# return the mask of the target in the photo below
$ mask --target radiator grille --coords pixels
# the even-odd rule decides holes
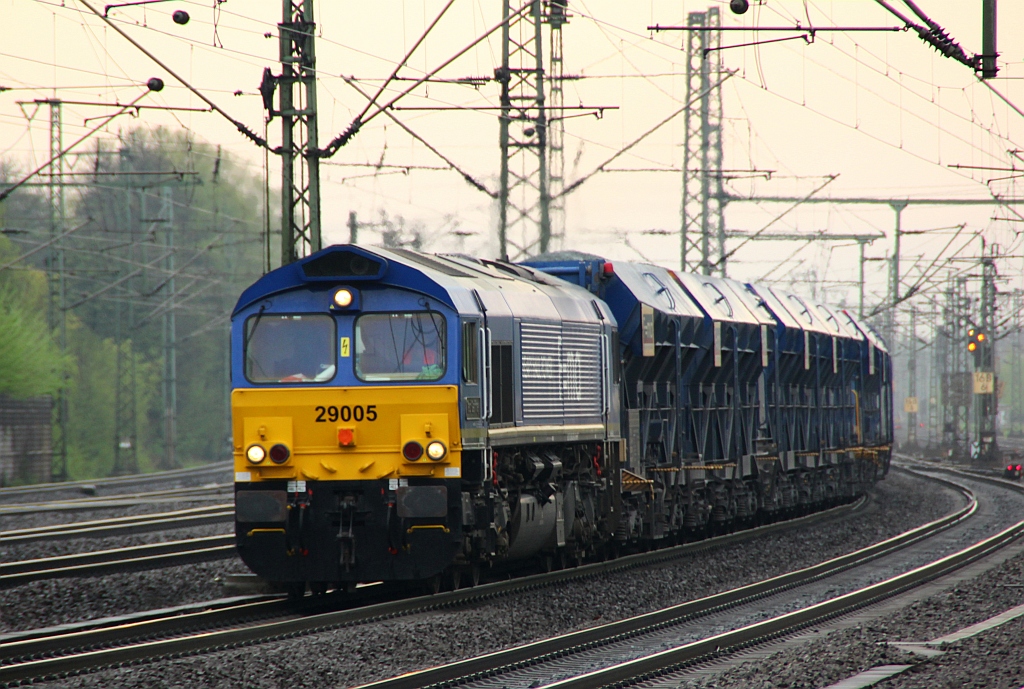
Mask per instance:
[[[602,414],[601,327],[596,325],[570,323],[556,324],[521,323],[521,331],[523,419],[528,422],[559,423],[566,418],[598,417]]]

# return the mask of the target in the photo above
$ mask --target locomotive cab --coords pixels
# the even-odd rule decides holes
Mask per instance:
[[[309,581],[316,588],[370,581],[422,581],[435,588],[442,576],[455,586],[464,573],[476,581],[482,568],[505,561],[583,559],[614,536],[616,512],[610,507],[619,452],[619,383],[613,350],[616,324],[610,312],[590,292],[520,266],[451,256],[429,256],[408,250],[335,246],[269,273],[242,294],[232,318],[232,399],[236,490],[236,540],[241,557],[254,572],[271,581],[289,584],[297,594]]]
[[[232,351],[232,398],[236,493],[236,534],[239,554],[251,569],[270,581],[328,583],[430,578],[445,569],[455,557],[461,537],[462,511],[460,492],[462,449],[458,387],[460,314],[436,296],[379,281],[387,262],[361,250],[349,249],[331,256],[335,266],[307,262],[281,269],[301,278],[300,285],[288,288],[285,276],[270,274],[244,294],[234,317]]]

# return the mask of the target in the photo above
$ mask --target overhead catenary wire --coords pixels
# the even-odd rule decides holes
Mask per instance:
[[[361,121],[366,115],[369,110],[374,106],[389,84],[396,78],[398,73],[411,57],[431,32],[447,11],[456,0],[448,0],[432,22],[422,33],[399,63],[395,66],[392,72],[379,87],[377,91],[355,118],[356,121]]]
[[[530,0],[491,27],[449,58],[417,80],[410,86],[391,99],[385,104],[380,106],[364,119],[355,118],[346,130],[333,139],[328,145],[319,152],[320,157],[331,157],[342,147],[364,126],[378,116],[392,107],[395,103],[409,94],[428,79],[434,76],[496,31],[533,6],[534,0]]]
[[[497,199],[498,197],[497,193],[490,190],[481,182],[477,180],[471,175],[460,167],[400,120],[397,117],[392,111],[386,109],[385,113],[391,120],[408,134],[421,143],[463,177],[465,181],[478,190],[483,192],[492,198]],[[365,97],[370,98],[355,82],[347,78],[345,80],[352,88]]]
[[[777,215],[758,231],[746,238],[738,245],[725,253],[717,260],[712,263],[710,267],[712,268],[716,267],[729,258],[731,258],[737,251],[748,243],[758,238],[776,222],[786,216],[805,201],[815,195],[838,178],[838,175],[831,175],[821,184],[804,197],[804,199],[792,205]]]
[[[89,130],[85,134],[63,149],[55,156],[50,157],[46,162],[39,166],[16,182],[0,192],[0,202],[47,167],[54,161],[65,156],[65,155],[105,126],[116,117],[127,112],[152,91],[147,90],[130,103],[113,113],[102,118],[102,122]]]
[[[649,136],[674,119],[703,98],[707,93],[720,85],[736,74],[736,71],[727,71],[726,75],[703,91],[699,93],[691,100],[620,149],[589,173],[569,184],[558,194],[552,195],[552,200],[570,194],[595,175],[601,172],[615,160],[640,143]]]
[[[86,227],[92,223],[92,219],[88,218],[83,222],[69,230],[49,240],[38,245],[32,249],[16,258],[1,266],[0,271],[7,270],[42,250]]]
[[[944,115],[943,118],[944,120]],[[431,95],[433,95],[432,93]],[[129,29],[129,31],[130,31],[130,30]],[[414,124],[415,124],[415,123],[414,122]],[[443,146],[442,147],[443,149]]]
[[[261,147],[269,147],[267,141],[255,133],[246,125],[231,116],[213,101],[177,73],[108,18],[102,14],[87,0],[76,0],[87,7],[94,14],[111,27],[115,31],[158,65],[212,109],[234,125],[239,132]]]

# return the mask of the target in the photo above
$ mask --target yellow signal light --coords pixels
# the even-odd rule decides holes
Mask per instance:
[[[985,333],[981,332],[977,334],[977,339],[979,342],[983,342],[986,338],[986,337]]]
[[[974,352],[977,348],[977,343],[976,343],[972,341],[968,345],[968,349],[970,352]]]
[[[968,330],[968,337],[969,337],[973,338],[975,334],[975,330],[973,328]]]

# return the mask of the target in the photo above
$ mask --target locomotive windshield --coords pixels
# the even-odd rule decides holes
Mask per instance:
[[[355,369],[358,377],[366,382],[387,381],[436,381],[444,375],[446,362],[445,319],[441,314],[434,312],[417,312],[413,313],[367,314],[358,317],[355,326]]]
[[[336,361],[334,352],[335,326],[333,318],[325,315],[294,315],[260,314],[247,319],[245,331],[245,375],[253,383],[284,383],[325,382],[334,378]]]

